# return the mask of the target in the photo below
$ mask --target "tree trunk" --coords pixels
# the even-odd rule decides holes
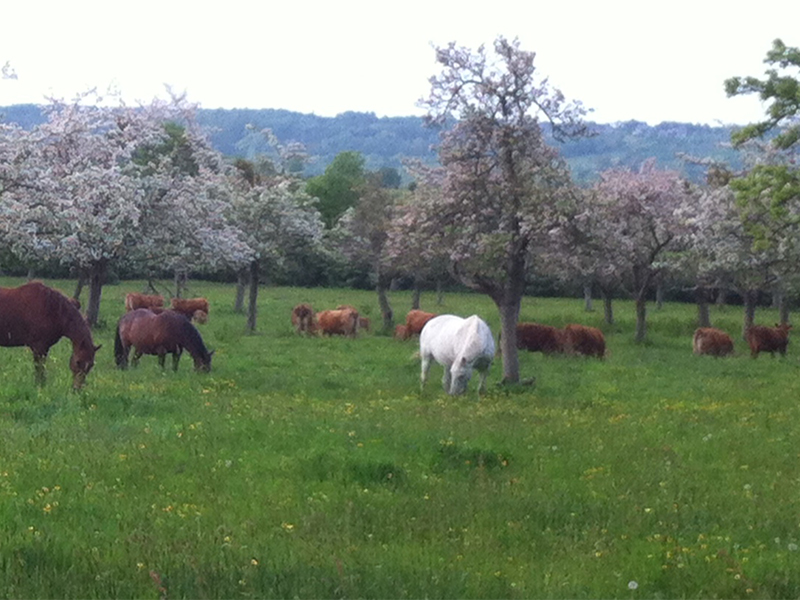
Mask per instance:
[[[444,293],[442,283],[440,280],[437,280],[436,285],[436,292],[437,298],[436,302],[437,306],[441,306],[444,301]]]
[[[718,288],[718,291],[716,301],[716,306],[723,306],[727,303],[728,290],[724,288]]]
[[[635,302],[636,314],[636,325],[635,342],[640,343],[644,341],[646,337],[647,322],[646,321],[646,298],[644,293],[637,294]]]
[[[743,292],[744,308],[744,314],[742,334],[742,338],[746,340],[746,331],[754,324],[754,320],[758,295],[758,290],[754,290],[750,289]]]
[[[188,275],[185,269],[180,268],[176,268],[174,272],[175,296],[177,298],[181,298],[187,286]]]
[[[663,281],[659,280],[656,287],[656,306],[657,310],[661,310],[663,307],[664,298]]]
[[[239,270],[237,274],[236,293],[234,307],[234,312],[239,313],[244,313],[244,304],[245,292],[248,284],[249,272],[247,268]]]
[[[584,301],[585,308],[585,312],[593,312],[592,284],[587,282],[583,287]]]
[[[414,280],[412,297],[411,310],[419,310],[420,306],[421,290],[420,282],[419,278],[415,277]]]
[[[384,332],[392,332],[394,327],[393,317],[393,313],[387,294],[387,278],[378,274],[376,288],[380,308],[383,320],[383,328]],[[390,284],[390,279],[388,283]]]
[[[84,286],[86,281],[86,276],[83,270],[79,270],[75,289],[73,294],[73,298],[79,301]]]
[[[784,296],[784,297],[779,309],[780,321],[781,324],[788,324],[790,317],[790,304]]]
[[[500,314],[501,328],[498,351],[502,356],[503,377],[502,382],[507,383],[518,383],[520,379],[519,358],[517,344],[517,326],[521,304],[521,296],[517,299],[512,298],[501,302],[495,301]]]
[[[250,334],[254,333],[256,329],[257,313],[257,302],[259,279],[259,261],[253,260],[250,265],[249,288],[249,301],[247,319],[246,332]]]
[[[92,264],[89,271],[89,295],[86,313],[86,321],[92,329],[98,325],[100,304],[103,284],[105,279],[106,265],[105,261]]]
[[[604,319],[606,324],[610,325],[614,325],[613,300],[613,295],[610,290],[609,290],[601,286],[600,291],[604,309]]]
[[[773,307],[778,309],[780,323],[784,324],[788,324],[789,320],[789,303],[786,294],[783,290],[778,290],[773,293],[772,299],[773,303]]]
[[[705,286],[698,285],[696,288],[695,293],[698,310],[698,327],[711,327],[709,307],[709,295],[708,290]]]

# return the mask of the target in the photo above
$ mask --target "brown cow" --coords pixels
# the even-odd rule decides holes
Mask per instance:
[[[359,322],[358,327],[361,331],[362,328],[365,331],[370,331],[371,326],[371,322],[369,318],[367,317],[359,317]]]
[[[172,310],[181,314],[190,319],[194,318],[197,311],[200,311],[205,314],[205,321],[206,323],[210,311],[208,300],[204,298],[194,298],[190,299],[172,298],[171,300]]]
[[[306,333],[307,334],[311,334],[316,332],[315,315],[311,305],[307,303],[301,303],[294,307],[291,314],[291,322],[298,334]]]
[[[517,348],[527,350],[531,352],[541,352],[545,354],[559,353],[564,351],[564,335],[562,331],[554,327],[537,323],[525,322],[517,323]]]
[[[577,324],[568,324],[563,330],[563,343],[564,351],[569,353],[593,356],[600,358],[604,357],[606,348],[604,336],[601,330],[596,328]]]
[[[773,328],[755,325],[750,327],[746,333],[746,339],[750,348],[752,358],[756,358],[760,352],[769,352],[773,356],[776,351],[785,357],[788,340],[788,333],[792,326],[785,323],[783,324],[777,324]]]
[[[699,355],[711,355],[717,357],[725,356],[733,353],[734,346],[732,338],[725,332],[716,328],[706,327],[696,328],[693,337],[693,353]]]
[[[395,328],[395,332],[394,335],[395,339],[404,340],[408,339],[407,330],[406,326],[402,324],[398,324]]]
[[[417,309],[413,309],[407,313],[405,326],[406,330],[405,334],[406,338],[410,338],[411,336],[420,334],[424,326],[428,321],[437,316],[437,314],[422,311]]]
[[[353,337],[357,334],[359,321],[359,316],[358,312],[350,308],[345,309],[327,310],[317,313],[317,324],[322,334],[329,335],[344,335]]]
[[[125,306],[126,312],[142,308],[150,309],[153,308],[159,308],[164,306],[164,300],[162,296],[158,295],[150,295],[133,292],[127,294],[125,298]]]

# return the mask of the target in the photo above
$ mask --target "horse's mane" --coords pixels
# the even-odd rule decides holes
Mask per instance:
[[[50,287],[39,281],[32,281],[24,285],[37,289],[44,297],[44,303],[48,313],[57,317],[64,325],[65,332],[73,332],[78,335],[87,337],[91,343],[91,332],[86,322],[80,312],[65,294],[59,291]]]
[[[182,315],[179,315],[182,317],[180,321],[181,325],[180,326],[189,339],[189,341],[197,347],[201,351],[203,355],[207,355],[208,351],[199,332],[195,326],[191,323],[189,319]]]

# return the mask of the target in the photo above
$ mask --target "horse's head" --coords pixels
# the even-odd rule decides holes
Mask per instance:
[[[211,368],[211,364],[214,351],[204,353],[200,354],[194,357],[195,370],[199,372],[210,372]]]
[[[95,346],[91,343],[82,343],[73,346],[73,353],[70,359],[70,368],[73,373],[73,389],[78,390],[84,385],[86,376],[91,370],[94,365],[94,359],[96,351],[100,349],[102,345]]]
[[[454,361],[450,369],[451,377],[451,382],[449,394],[454,395],[459,395],[465,392],[469,381],[472,375],[472,365],[467,361],[466,357],[462,356]]]

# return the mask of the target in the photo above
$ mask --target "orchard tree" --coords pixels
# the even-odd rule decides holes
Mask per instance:
[[[395,207],[393,220],[388,224],[385,259],[393,270],[413,278],[414,286],[411,309],[420,309],[420,288],[423,281],[434,281],[439,291],[437,302],[441,302],[441,283],[448,277],[449,251],[444,245],[443,231],[437,229],[436,220],[427,216],[428,212],[433,212],[440,201],[441,183],[436,181],[431,169],[418,161],[412,161],[406,166],[417,182],[410,192],[402,197]]]
[[[164,134],[163,125],[147,111],[84,105],[85,96],[70,104],[54,101],[46,108],[47,121],[30,132],[29,151],[25,159],[25,184],[2,195],[3,210],[10,219],[6,224],[11,231],[13,248],[18,256],[35,258],[39,260],[55,259],[88,272],[90,287],[87,320],[92,326],[97,324],[102,285],[109,265],[125,256],[136,242],[147,194],[143,190],[141,173],[131,158],[141,144],[156,143]]]
[[[445,126],[438,151],[442,172],[431,181],[421,182],[425,186],[440,184],[440,194],[431,195],[439,200],[420,211],[429,223],[425,230],[433,231],[449,251],[454,272],[466,285],[491,297],[499,310],[502,336],[503,380],[509,382],[519,382],[519,364],[516,343],[516,328],[531,255],[536,252],[564,195],[569,193],[571,182],[567,167],[555,149],[546,144],[540,119],[547,120],[559,138],[586,134],[586,127],[582,119],[586,112],[580,103],[570,103],[539,74],[534,65],[535,54],[521,50],[518,42],[499,37],[490,53],[482,46],[474,51],[451,44],[435,51],[442,73],[431,78],[431,94],[420,104],[427,109],[426,121],[432,125]]]
[[[373,277],[382,315],[384,331],[391,331],[394,325],[392,309],[387,294],[394,271],[387,256],[388,250],[387,244],[389,227],[401,192],[384,187],[381,172],[367,174],[364,184],[358,189],[359,195],[358,203],[344,214],[337,225],[339,245],[344,255],[350,259],[367,265]]]
[[[655,277],[665,266],[666,253],[680,249],[677,244],[690,226],[689,210],[694,203],[694,191],[676,172],[658,170],[653,160],[647,162],[636,172],[626,169],[611,169],[600,174],[600,181],[595,185],[596,201],[586,209],[594,212],[593,221],[603,229],[593,237],[604,240],[607,259],[620,276],[627,279],[635,301],[637,322],[635,340],[642,343],[646,336],[646,297]]]
[[[613,299],[622,286],[621,261],[613,259],[614,254],[613,241],[608,238],[604,214],[600,210],[601,202],[595,189],[582,189],[577,191],[569,207],[565,209],[559,217],[557,226],[550,231],[549,242],[545,250],[537,258],[537,269],[566,283],[577,283],[590,288],[597,286],[603,302],[605,322],[610,325],[614,324]]]
[[[257,322],[257,301],[260,271],[268,263],[278,263],[284,260],[288,253],[305,250],[320,243],[323,231],[323,225],[316,207],[316,199],[305,193],[303,182],[291,176],[283,175],[254,179],[248,178],[248,171],[240,168],[233,176],[232,183],[234,190],[228,217],[232,225],[242,232],[244,241],[251,250],[249,265],[249,303],[246,329],[250,333],[255,333]]]

